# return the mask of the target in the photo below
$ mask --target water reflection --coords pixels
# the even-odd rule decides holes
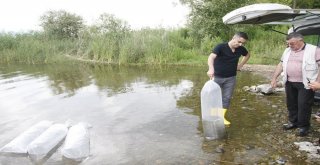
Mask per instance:
[[[50,120],[61,123],[69,119],[76,123],[81,121],[88,122],[93,126],[91,130],[91,156],[81,164],[212,164],[216,163],[223,164],[252,164],[266,161],[272,154],[281,154],[272,148],[264,139],[270,131],[270,125],[274,124],[269,114],[277,114],[279,109],[284,109],[283,96],[269,97],[258,96],[243,92],[241,88],[246,85],[254,85],[267,81],[262,78],[245,72],[239,72],[237,89],[226,117],[231,122],[231,126],[226,128],[227,136],[224,140],[204,141],[202,131],[200,100],[200,92],[207,79],[206,74],[207,67],[162,67],[114,66],[70,63],[62,65],[35,65],[31,66],[15,65],[0,66],[0,127],[2,134],[0,134],[0,146],[3,146],[22,132],[34,124],[42,120]],[[34,164],[28,157],[13,157],[0,155],[0,164]],[[45,164],[77,164],[77,162],[70,162],[63,159],[59,147],[45,162]],[[273,103],[277,105],[277,109],[272,108]]]
[[[0,127],[2,131],[0,138],[0,145],[4,145],[32,125],[42,120],[51,120],[60,123],[70,119],[75,122],[84,121],[93,125],[91,132],[91,157],[83,163],[88,164],[136,164],[157,162],[161,163],[186,162],[196,162],[200,159],[206,161],[206,153],[202,152],[201,145],[201,135],[197,129],[197,123],[200,117],[185,113],[194,111],[196,103],[191,107],[181,105],[177,107],[177,100],[183,100],[192,93],[194,86],[201,83],[199,72],[204,72],[204,68],[196,68],[191,69],[171,67],[127,67],[79,64],[67,64],[63,65],[27,66],[2,66],[0,78],[0,104],[1,114]],[[2,163],[33,164],[26,156],[18,159],[2,155],[0,159]],[[47,163],[62,164],[64,163],[59,149],[46,160]]]

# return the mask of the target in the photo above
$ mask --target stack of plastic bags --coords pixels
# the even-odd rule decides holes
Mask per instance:
[[[79,123],[71,127],[70,126],[70,122],[66,122],[66,124],[62,124],[54,123],[50,121],[41,121],[24,132],[0,149],[0,152],[4,153],[23,154],[27,154],[34,160],[38,161],[44,158],[51,151],[56,147],[65,139],[65,141],[62,150],[62,155],[67,158],[77,161],[80,161],[88,157],[90,152],[90,139],[89,130],[90,126],[85,123]]]
[[[26,154],[28,150],[28,145],[35,139],[39,136],[53,124],[53,122],[49,121],[42,121],[37,124],[33,126],[21,134],[6,145],[0,149],[1,152],[9,153]]]

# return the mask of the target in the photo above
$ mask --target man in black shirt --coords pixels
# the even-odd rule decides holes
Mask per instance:
[[[222,101],[224,109],[228,109],[230,105],[230,101],[233,93],[236,82],[236,76],[237,70],[240,70],[250,57],[250,56],[246,48],[243,46],[248,39],[247,33],[242,32],[237,32],[229,42],[225,43],[218,44],[212,51],[208,58],[208,63],[209,69],[207,73],[209,77],[215,81],[220,86],[222,93]],[[243,57],[240,63],[238,63],[241,56]]]

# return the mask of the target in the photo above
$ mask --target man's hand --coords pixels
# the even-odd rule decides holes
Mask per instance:
[[[212,70],[208,70],[207,74],[211,80],[212,79],[214,78],[214,71]]]
[[[272,88],[276,88],[277,86],[277,80],[276,79],[272,79],[271,82],[271,86]]]
[[[314,91],[319,90],[320,88],[320,83],[318,82],[312,82],[308,84],[309,88],[310,88]]]

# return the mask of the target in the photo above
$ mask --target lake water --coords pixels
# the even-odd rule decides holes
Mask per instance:
[[[283,157],[288,161],[303,162],[290,153],[292,148],[280,150],[270,145],[274,138],[267,139],[272,133],[273,127],[282,125],[273,117],[281,119],[285,118],[285,107],[283,94],[266,97],[248,93],[241,90],[244,85],[250,86],[269,81],[248,72],[239,72],[237,88],[230,109],[225,117],[231,122],[231,126],[226,127],[227,137],[221,140],[206,141],[203,137],[201,118],[200,95],[201,88],[208,79],[206,75],[207,68],[190,66],[166,67],[111,66],[73,63],[66,64],[44,65],[0,65],[0,148],[6,144],[33,125],[43,120],[48,120],[58,123],[63,123],[69,120],[74,124],[81,122],[88,122],[92,127],[90,131],[90,157],[80,163],[89,165],[104,164],[216,164],[252,164],[262,162],[271,162]],[[62,144],[51,151],[42,164],[80,164],[62,158],[61,151]],[[0,155],[0,164],[22,164],[26,165],[36,163],[27,156]],[[277,137],[283,137],[281,132]]]

